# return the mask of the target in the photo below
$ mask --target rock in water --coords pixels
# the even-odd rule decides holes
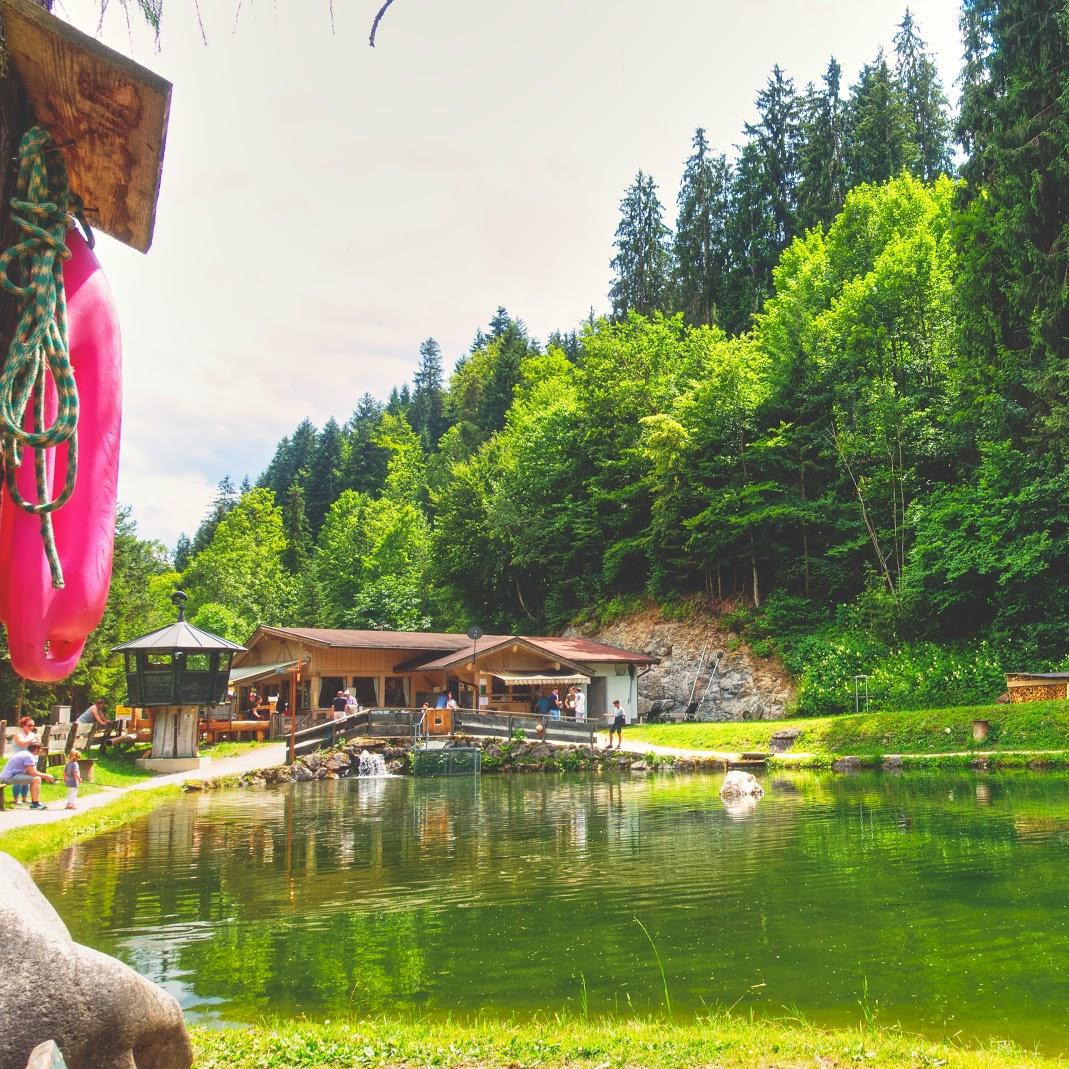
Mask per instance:
[[[0,1069],[24,1069],[31,1052],[39,1044],[54,1039],[71,1069],[190,1069],[192,1050],[179,1005],[172,996],[114,958],[73,942],[66,926],[23,867],[7,854],[0,853],[0,944],[5,948],[0,984]]]
[[[737,769],[728,773],[720,789],[720,795],[724,800],[748,797],[756,799],[763,796],[764,791],[760,784],[752,774]]]

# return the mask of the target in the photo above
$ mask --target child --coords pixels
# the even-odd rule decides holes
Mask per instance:
[[[72,750],[68,756],[68,760],[64,768],[64,782],[67,789],[67,796],[66,809],[75,809],[79,786],[81,782],[81,776],[79,762],[81,755],[78,750]]]

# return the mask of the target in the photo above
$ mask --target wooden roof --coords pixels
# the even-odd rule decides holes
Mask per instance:
[[[319,647],[411,651],[413,655],[398,668],[436,670],[448,667],[471,654],[473,641],[464,633],[413,632],[261,626],[247,644],[252,647],[257,635],[262,634]],[[483,635],[478,641],[478,655],[511,643],[522,643],[532,651],[570,666],[601,663],[647,665],[659,664],[659,658],[582,638],[538,636]]]

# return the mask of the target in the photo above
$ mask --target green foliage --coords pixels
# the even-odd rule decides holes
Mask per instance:
[[[260,624],[281,624],[287,614],[293,598],[293,581],[283,568],[283,558],[288,548],[282,521],[282,510],[275,504],[274,495],[269,489],[257,488],[245,493],[219,524],[208,546],[194,556],[183,578],[189,598],[189,612],[194,617],[202,606],[212,603],[224,604],[236,621],[253,628]]]

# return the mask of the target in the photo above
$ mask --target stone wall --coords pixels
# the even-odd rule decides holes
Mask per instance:
[[[682,620],[666,619],[655,606],[630,614],[588,635],[596,640],[633,650],[651,653],[661,658],[661,662],[638,679],[639,713],[644,719],[652,711],[680,719],[686,709],[698,671],[703,649],[708,649],[708,666],[700,674],[696,697],[707,695],[698,714],[701,720],[729,721],[783,718],[794,704],[795,688],[786,670],[776,659],[756,657],[740,639],[723,628],[718,615],[697,609]]]

